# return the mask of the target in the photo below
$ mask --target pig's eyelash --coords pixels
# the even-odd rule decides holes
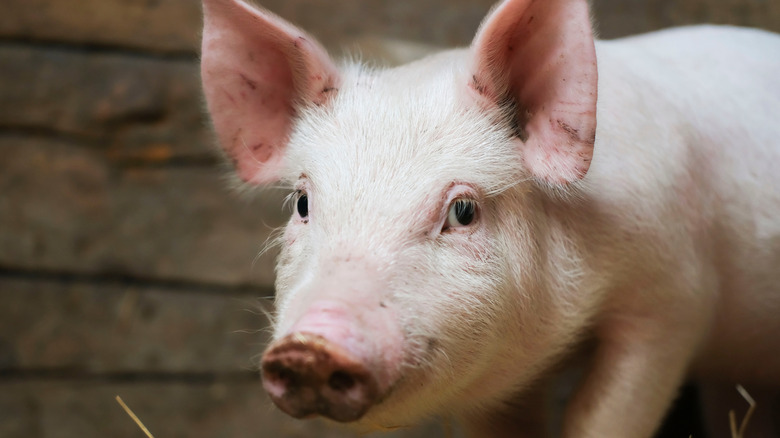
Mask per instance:
[[[457,198],[452,201],[448,207],[448,213],[443,225],[442,232],[457,228],[464,228],[468,227],[474,223],[479,219],[479,208],[477,203],[475,200],[468,198]]]
[[[300,190],[296,189],[286,195],[283,201],[283,208],[288,209],[286,210],[292,211],[293,202],[295,201]]]
[[[297,190],[295,198],[295,212],[301,220],[302,219],[305,224],[308,220],[309,213],[308,206],[308,196],[306,192],[302,190]]]
[[[306,206],[307,214],[301,214],[299,202],[300,202],[301,198],[308,198],[307,192],[302,189],[297,189],[291,193],[286,196],[284,202],[284,207],[291,211],[291,214],[298,214],[301,218],[305,220],[308,216],[308,202],[306,203],[307,207]]]

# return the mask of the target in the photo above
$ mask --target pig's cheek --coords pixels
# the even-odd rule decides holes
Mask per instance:
[[[456,244],[455,248],[459,256],[465,259],[466,262],[470,265],[481,263],[487,258],[489,258],[495,247],[493,242],[488,237],[484,229],[480,229],[476,231],[462,236],[464,241],[462,244]]]

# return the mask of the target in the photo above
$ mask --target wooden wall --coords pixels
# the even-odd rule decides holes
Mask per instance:
[[[139,437],[143,435],[113,400],[120,394],[157,437],[331,437],[352,435],[321,423],[291,421],[271,407],[263,393],[254,368],[267,337],[262,309],[272,295],[274,251],[256,257],[269,233],[284,222],[283,192],[271,189],[254,196],[240,196],[228,189],[226,172],[213,152],[204,114],[198,74],[198,51],[201,14],[198,0],[4,0],[0,10],[0,438]],[[334,50],[362,41],[370,59],[376,46],[366,43],[362,37],[397,38],[444,46],[467,44],[493,0],[338,0],[268,0],[264,5],[309,30]],[[612,37],[671,25],[709,21],[745,24],[780,30],[780,1],[768,0],[595,0],[594,10],[602,37]],[[397,432],[392,437],[443,437],[438,424]]]

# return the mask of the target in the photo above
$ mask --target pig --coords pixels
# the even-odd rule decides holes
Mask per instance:
[[[739,382],[773,399],[780,388],[780,103],[780,36],[763,31],[713,25],[675,29],[611,41],[595,41],[586,0],[503,0],[486,16],[469,48],[444,51],[406,65],[381,70],[354,61],[335,63],[315,39],[269,12],[237,0],[205,0],[201,71],[205,97],[218,142],[245,185],[281,184],[291,189],[292,215],[279,239],[273,338],[261,360],[262,384],[278,408],[296,418],[321,416],[369,430],[403,427],[434,415],[456,415],[469,437],[549,437],[547,401],[560,370],[572,364],[583,370],[563,412],[561,437],[652,437],[684,381],[699,382],[703,394],[717,394]],[[772,404],[759,405],[752,428],[771,422]],[[729,430],[725,411],[718,425],[713,433]]]

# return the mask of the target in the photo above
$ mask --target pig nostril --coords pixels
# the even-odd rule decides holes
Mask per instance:
[[[277,380],[285,386],[289,388],[294,386],[297,381],[297,377],[296,373],[288,369],[279,369],[276,373]]]
[[[321,415],[339,422],[347,422],[359,420],[377,401],[380,389],[377,381],[360,359],[353,356],[339,346],[315,334],[295,332],[277,341],[265,352],[261,363],[263,386],[273,402],[282,410],[296,418],[305,418],[315,415]]]
[[[265,376],[264,380],[266,380],[268,384],[272,385],[280,391],[285,391],[291,389],[297,385],[298,385],[299,377],[297,373],[292,370],[277,363],[273,363],[265,367]]]
[[[332,373],[328,381],[329,387],[336,391],[346,391],[352,388],[356,384],[355,379],[347,373],[342,371],[337,371]]]

